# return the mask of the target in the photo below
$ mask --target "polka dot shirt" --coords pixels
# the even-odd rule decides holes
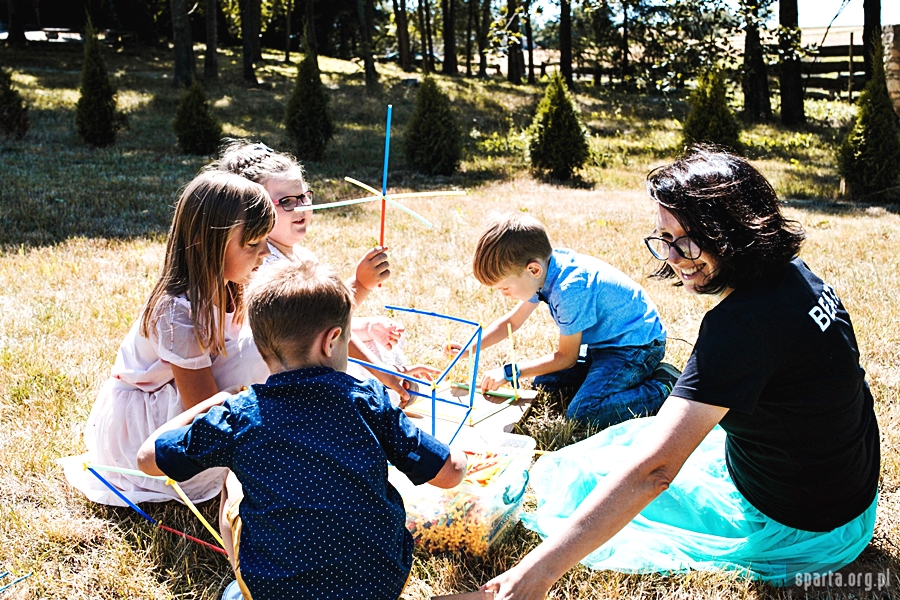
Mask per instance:
[[[241,573],[255,600],[325,599],[398,599],[412,563],[412,539],[405,527],[405,513],[400,495],[387,481],[388,461],[419,485],[437,476],[450,452],[448,447],[412,424],[401,411],[391,405],[384,387],[376,381],[363,382],[323,366],[276,374],[196,418],[190,426],[163,433],[156,441],[156,462],[164,473],[181,482],[205,469],[218,466],[230,467],[242,484],[245,496],[240,505],[242,524],[240,555]]]

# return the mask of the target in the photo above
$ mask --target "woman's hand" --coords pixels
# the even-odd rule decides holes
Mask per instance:
[[[543,576],[539,567],[529,568],[520,563],[508,571],[494,578],[481,587],[481,591],[491,591],[495,593],[494,600],[545,600],[553,581],[548,581]]]
[[[376,246],[368,251],[359,262],[356,269],[355,276],[356,281],[366,290],[371,291],[389,278],[390,274],[390,266],[387,253],[388,249],[387,247]]]

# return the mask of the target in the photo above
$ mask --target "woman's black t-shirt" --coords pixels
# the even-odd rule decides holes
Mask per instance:
[[[851,321],[833,288],[814,275],[802,260],[794,259],[784,270],[747,289],[736,289],[704,316],[696,346],[671,395],[730,409],[720,423],[727,433],[726,462],[736,487],[752,505],[769,517],[785,525],[809,531],[829,531],[859,516],[875,498],[880,466],[879,434],[871,395],[859,363],[859,353]]]

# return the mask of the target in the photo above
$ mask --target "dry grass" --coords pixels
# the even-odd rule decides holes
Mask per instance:
[[[10,598],[174,598],[208,600],[218,598],[230,575],[226,562],[211,552],[154,529],[129,510],[93,506],[68,487],[54,458],[83,451],[80,432],[98,388],[107,376],[117,348],[155,280],[163,252],[162,241],[173,193],[204,161],[177,155],[166,111],[174,110],[175,94],[160,77],[170,67],[143,55],[113,57],[132,124],[112,150],[85,150],[70,131],[78,62],[74,56],[51,69],[34,57],[17,54],[14,80],[31,103],[33,130],[26,141],[0,146],[0,225],[0,456],[0,567],[35,576],[5,594]],[[528,180],[520,158],[506,154],[487,155],[472,137],[462,175],[430,182],[407,171],[399,152],[391,170],[392,183],[403,190],[463,186],[470,192],[465,199],[434,198],[409,201],[436,226],[431,231],[398,210],[389,211],[387,242],[392,248],[393,278],[361,307],[362,314],[381,314],[388,303],[489,321],[511,307],[508,301],[479,285],[471,275],[470,256],[483,219],[491,211],[526,211],[545,222],[555,243],[603,258],[644,284],[658,305],[670,333],[667,360],[683,366],[710,300],[687,296],[666,283],[645,280],[652,267],[640,240],[653,226],[653,207],[640,190],[647,168],[665,161],[674,142],[678,110],[606,95],[580,98],[595,131],[594,144],[608,148],[609,163],[588,168],[580,187],[562,187]],[[752,132],[762,168],[790,198],[788,210],[810,233],[802,257],[836,289],[852,313],[881,428],[883,463],[882,489],[875,538],[854,569],[900,572],[900,462],[894,449],[899,446],[900,310],[896,307],[900,221],[896,207],[868,208],[829,201],[837,183],[828,168],[826,117],[800,135],[765,127]],[[324,66],[343,125],[325,161],[308,166],[313,187],[333,197],[354,194],[339,178],[348,174],[372,183],[379,181],[384,104],[394,102],[396,124],[408,116],[412,101],[397,72],[387,71],[384,94],[371,98],[362,91],[360,71],[348,63],[327,60]],[[669,577],[593,572],[579,566],[553,587],[551,598],[788,598],[792,593],[720,573],[693,573]],[[513,564],[539,540],[521,527],[486,559],[417,554],[406,599],[423,600],[435,594],[471,590]],[[288,87],[280,65],[271,62],[263,88],[247,91],[237,82],[236,65],[210,91],[231,133],[257,135],[278,146],[280,113],[276,110]],[[375,207],[317,213],[306,245],[346,275],[378,233]],[[464,82],[446,83],[482,133],[504,135],[523,124],[539,89]],[[549,450],[591,433],[568,426],[545,397],[523,429]],[[442,364],[439,349],[447,333],[427,318],[403,315],[409,331],[407,354],[418,361]],[[521,354],[550,351],[556,339],[548,314],[539,310],[516,337]],[[203,527],[182,507],[170,504],[148,509],[171,525],[205,539]],[[505,347],[486,351],[485,366],[505,361]],[[814,169],[824,172],[819,183],[804,183],[804,174]],[[201,507],[212,516],[215,500]]]

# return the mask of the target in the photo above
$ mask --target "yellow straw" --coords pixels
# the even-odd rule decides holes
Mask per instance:
[[[216,530],[212,527],[186,495],[180,487],[177,482],[171,479],[167,479],[165,484],[171,486],[188,507],[195,515],[211,534],[224,550],[224,542]]]

